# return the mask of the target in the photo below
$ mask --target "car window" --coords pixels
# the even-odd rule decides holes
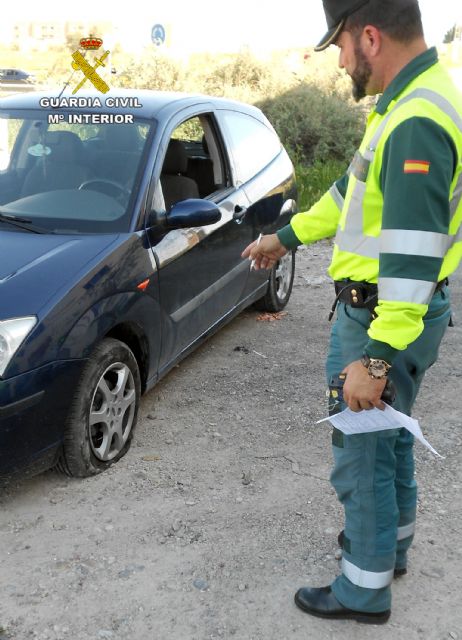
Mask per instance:
[[[276,133],[262,122],[249,115],[239,112],[223,110],[223,114],[232,145],[232,152],[237,168],[239,182],[244,183],[253,177],[273,160],[281,150],[281,143]]]
[[[139,149],[143,144],[149,130],[149,126],[141,123],[131,124],[73,124],[62,122],[57,123],[51,123],[48,127],[48,132],[61,131],[69,131],[76,134],[80,139],[88,148],[92,148],[98,142],[101,149],[106,143],[106,146],[111,146],[111,142],[121,149],[130,150]]]
[[[176,127],[170,137],[163,163],[160,179],[160,184],[167,211],[174,203],[190,198],[206,198],[228,186],[227,171],[213,119],[212,114],[203,114],[186,120]]]
[[[136,196],[148,143],[148,133],[152,126],[145,121],[135,119],[133,123],[96,125],[64,122],[50,123],[47,110],[42,109],[20,112],[0,111],[0,206],[11,214],[30,219],[33,223],[56,233],[102,233],[127,230],[131,220],[131,208]]]

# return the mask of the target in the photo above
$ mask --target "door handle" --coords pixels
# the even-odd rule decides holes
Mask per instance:
[[[233,219],[236,223],[237,224],[242,224],[247,213],[247,208],[245,207],[241,207],[240,205],[236,205],[234,209],[233,218]]]

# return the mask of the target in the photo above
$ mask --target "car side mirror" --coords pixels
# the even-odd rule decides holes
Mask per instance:
[[[155,224],[159,225],[168,230],[184,228],[204,226],[213,224],[217,222],[221,219],[221,213],[219,207],[214,203],[210,201],[201,199],[188,199],[174,204],[170,210],[161,215],[157,213],[152,214],[155,219]]]

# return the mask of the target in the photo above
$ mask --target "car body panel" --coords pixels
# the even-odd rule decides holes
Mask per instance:
[[[161,366],[167,365],[177,351],[185,348],[204,332],[210,324],[210,318],[215,316],[219,318],[240,301],[248,278],[249,266],[239,257],[244,245],[252,241],[252,229],[248,227],[241,230],[233,219],[234,206],[239,203],[242,207],[247,204],[245,194],[238,190],[219,205],[223,219],[213,226],[177,231],[169,234],[153,247],[159,267],[160,295],[162,303],[162,330],[165,337],[162,344]],[[184,273],[190,274],[187,286],[178,286],[184,277]]]
[[[39,315],[50,299],[91,261],[98,261],[98,256],[115,239],[110,236],[77,237],[52,235],[38,235],[13,231],[5,224],[0,225],[0,254],[2,258],[0,265],[0,280],[2,296],[2,319],[24,316],[35,314]],[[37,282],[41,282],[42,286],[37,288]]]
[[[0,440],[0,476],[31,467],[38,471],[46,468],[46,464],[55,460],[63,438],[61,421],[66,419],[74,387],[79,378],[84,364],[84,359],[51,363],[5,380],[0,380],[0,425],[1,429]]]

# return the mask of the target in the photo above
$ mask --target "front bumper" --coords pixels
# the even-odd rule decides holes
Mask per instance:
[[[10,475],[16,472],[31,469],[37,472],[53,466],[63,440],[66,421],[72,399],[85,362],[84,359],[54,362],[9,379],[0,380],[0,477]]]

